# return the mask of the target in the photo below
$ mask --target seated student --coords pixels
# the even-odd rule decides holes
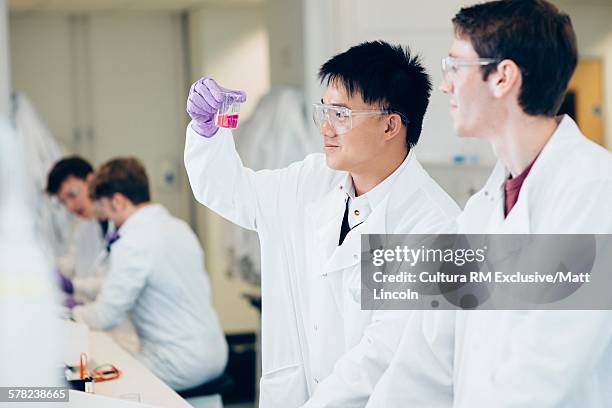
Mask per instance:
[[[101,166],[92,182],[91,193],[99,203],[103,212],[118,227],[118,237],[111,252],[108,276],[96,301],[88,305],[74,307],[73,314],[76,320],[86,323],[93,329],[108,330],[131,316],[142,347],[136,355],[152,372],[176,390],[187,389],[216,378],[223,372],[227,359],[228,349],[216,314],[211,304],[209,282],[204,267],[204,254],[197,238],[186,223],[174,217],[161,205],[150,202],[149,184],[145,169],[139,161],[133,158],[121,158],[112,160]]]
[[[49,195],[57,197],[62,204],[69,212],[78,217],[78,221],[74,228],[68,253],[58,259],[59,274],[63,291],[81,301],[95,300],[103,281],[106,270],[106,260],[108,253],[107,237],[109,230],[108,223],[96,208],[89,195],[89,184],[93,178],[94,174],[92,165],[81,157],[73,156],[59,160],[49,172],[46,190]]]

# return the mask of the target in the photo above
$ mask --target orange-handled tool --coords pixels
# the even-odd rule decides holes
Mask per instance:
[[[81,353],[80,358],[80,378],[83,379],[85,378],[85,371],[87,364],[87,356],[85,353]]]

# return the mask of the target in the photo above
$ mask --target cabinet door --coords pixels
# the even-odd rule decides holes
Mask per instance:
[[[585,135],[594,141],[602,145],[604,144],[603,129],[603,120],[602,103],[603,99],[602,74],[602,62],[598,59],[584,59],[579,61],[575,72],[568,87],[568,97],[566,101],[573,99],[573,109],[575,113],[575,120]]]
[[[72,150],[75,144],[74,120],[74,102],[71,41],[72,31],[69,18],[64,16],[11,15],[9,27],[11,78],[13,91],[20,91],[25,93],[33,103],[55,137],[61,145]]]
[[[186,86],[184,56],[179,15],[115,15],[91,16],[88,35],[89,82],[80,85],[89,87],[91,126],[91,146],[90,151],[98,163],[117,156],[137,156],[146,165],[152,188],[153,199],[162,203],[175,215],[187,220],[189,213],[188,188],[182,165],[182,156],[184,144]]]

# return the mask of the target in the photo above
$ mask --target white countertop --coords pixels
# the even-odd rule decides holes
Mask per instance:
[[[186,408],[192,407],[166,384],[158,378],[133,356],[123,349],[106,333],[97,331],[89,331],[89,359],[88,370],[96,366],[106,364],[113,364],[122,372],[121,376],[117,379],[109,381],[94,383],[95,394],[124,400],[134,398],[134,394],[139,394],[141,403],[157,407]],[[84,396],[80,395],[76,398],[72,398],[68,406],[72,408],[89,408],[90,404],[85,402]]]

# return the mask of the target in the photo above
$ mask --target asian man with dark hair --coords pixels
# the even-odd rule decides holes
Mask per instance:
[[[312,154],[284,169],[255,171],[244,167],[236,151],[231,131],[214,126],[213,117],[225,92],[241,103],[246,100],[245,92],[226,90],[210,78],[202,78],[192,85],[187,102],[187,111],[192,119],[187,129],[185,163],[194,195],[198,201],[234,223],[258,232],[262,250],[262,377],[260,383],[260,407],[347,406],[363,399],[382,374],[393,354],[409,312],[361,310],[360,254],[361,233],[434,233],[453,232],[458,208],[452,199],[434,182],[417,161],[413,148],[418,143],[431,89],[430,80],[418,57],[403,47],[378,41],[359,44],[332,58],[321,67],[319,77],[327,86],[320,102],[313,104],[313,118],[320,131],[324,154]]]

